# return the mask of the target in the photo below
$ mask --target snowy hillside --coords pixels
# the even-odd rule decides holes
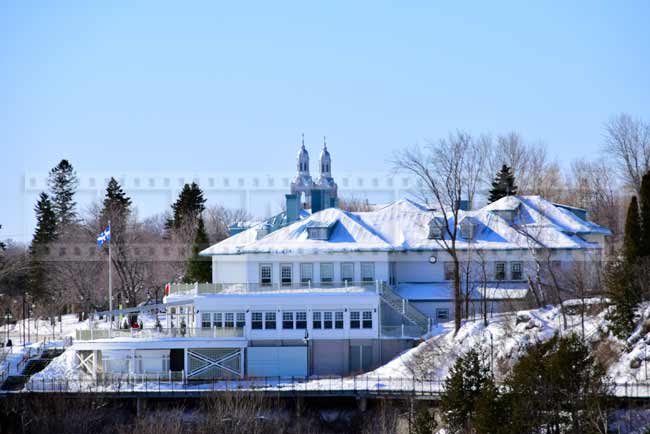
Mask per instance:
[[[640,325],[631,339],[627,342],[617,339],[610,333],[605,319],[606,309],[600,300],[594,299],[586,302],[583,321],[579,312],[583,309],[581,302],[567,302],[567,327],[564,326],[560,308],[552,306],[496,316],[490,319],[487,327],[480,321],[465,322],[459,332],[454,336],[452,323],[435,331],[430,339],[369,374],[380,377],[395,377],[444,378],[457,357],[469,349],[479,347],[483,350],[487,364],[491,363],[498,379],[502,379],[509,369],[525,351],[527,345],[535,342],[548,340],[557,333],[576,333],[584,336],[592,346],[597,356],[608,367],[610,379],[618,383],[638,381],[645,381],[645,360],[646,333],[650,331],[650,326]],[[650,317],[650,304],[644,308],[644,317]]]

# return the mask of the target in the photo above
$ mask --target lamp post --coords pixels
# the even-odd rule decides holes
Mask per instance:
[[[307,356],[307,379],[309,379],[311,370],[310,367],[310,350],[309,341],[310,339],[309,334],[307,329],[305,329],[305,332],[303,340],[306,346]]]
[[[5,344],[8,342],[9,338],[9,329],[8,324],[12,317],[11,311],[7,308],[6,308],[4,316],[4,320],[6,335]]]

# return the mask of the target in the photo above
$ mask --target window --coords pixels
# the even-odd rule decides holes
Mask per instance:
[[[512,262],[511,265],[511,276],[512,280],[520,280],[523,278],[522,267],[522,263],[520,262]]]
[[[204,328],[210,328],[211,326],[211,313],[202,313],[201,316],[201,327]]]
[[[246,321],[245,320],[245,313],[243,312],[237,312],[236,315],[236,322],[235,324],[237,328],[244,328],[245,326]]]
[[[222,328],[223,326],[223,314],[220,312],[216,313],[214,313],[213,318],[213,327]]]
[[[292,264],[281,264],[281,285],[284,287],[290,287],[292,284]]]
[[[313,312],[312,317],[312,325],[313,329],[322,329],[322,313],[320,312]]]
[[[354,264],[350,262],[343,262],[345,263],[341,263],[341,281],[345,283],[349,284],[354,281]]]
[[[305,312],[296,312],[295,316],[296,318],[296,323],[295,328],[298,329],[306,329],[307,327],[307,313]]]
[[[282,328],[285,329],[293,329],[294,327],[293,317],[294,318],[293,312],[283,312],[283,317]]]
[[[438,322],[442,322],[450,320],[449,319],[449,309],[445,308],[440,308],[442,309],[436,309],[436,319]]]
[[[234,328],[235,322],[234,324],[234,320],[235,314],[232,312],[226,312],[225,315],[224,327],[227,328]]]
[[[313,264],[309,263],[301,263],[300,266],[300,275],[301,283],[304,284],[310,284],[313,280]]]
[[[324,312],[323,315],[324,319],[323,324],[324,322],[324,329],[332,329],[333,327],[333,313],[331,312]]]
[[[260,285],[263,286],[271,286],[272,284],[272,265],[270,264],[261,264],[260,267]]]
[[[251,328],[255,330],[259,330],[263,329],[263,313],[261,312],[254,312],[253,311],[252,316]]]
[[[361,264],[361,280],[364,282],[372,282],[375,280],[375,276],[374,263],[366,262],[362,263]]]
[[[474,238],[475,228],[475,223],[473,222],[465,221],[460,224],[460,227],[461,237],[467,240],[471,240]]]
[[[344,325],[344,318],[343,313],[344,312],[339,311],[335,312],[335,329],[343,329]]]
[[[452,262],[445,262],[444,265],[444,279],[447,280],[453,280],[454,278],[454,263]]]
[[[265,329],[269,330],[270,329],[276,329],[276,313],[274,312],[267,312],[264,314],[265,320],[265,324],[264,322]]]
[[[362,327],[365,329],[370,329],[373,327],[372,324],[372,312],[370,311],[366,311],[362,312],[363,316]]]
[[[333,282],[334,272],[333,264],[331,263],[321,263],[320,266],[320,279],[321,283],[327,285],[332,283]]]
[[[443,231],[444,220],[440,217],[434,217],[429,223],[429,232],[428,239],[442,239],[443,235],[442,231]]]
[[[495,279],[498,280],[505,280],[506,278],[506,266],[505,262],[496,262],[495,265]]]
[[[361,324],[360,322],[360,318],[361,314],[359,311],[354,311],[350,312],[350,328],[353,329],[359,329]]]

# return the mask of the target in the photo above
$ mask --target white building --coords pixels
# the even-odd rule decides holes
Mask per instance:
[[[192,285],[172,285],[167,297],[165,326],[153,333],[138,330],[137,335],[148,339],[119,338],[97,341],[93,335],[75,344],[81,358],[95,374],[126,371],[134,373],[181,371],[189,380],[231,376],[250,377],[329,375],[366,371],[390,360],[438,323],[453,319],[453,261],[444,246],[444,225],[458,225],[457,248],[463,271],[463,306],[467,317],[514,308],[535,297],[545,299],[545,286],[567,291],[559,282],[567,275],[574,275],[577,268],[590,271],[599,266],[608,230],[587,220],[586,211],[548,202],[539,196],[509,196],[476,210],[460,211],[459,222],[442,221],[441,213],[406,199],[366,212],[349,212],[336,208],[336,186],[331,175],[331,158],[325,147],[321,156],[321,176],[316,184],[309,175],[308,156],[303,144],[298,157],[298,172],[284,214],[246,228],[239,227],[236,234],[200,253],[212,257],[212,282]],[[312,210],[303,210],[301,204],[311,200]]]

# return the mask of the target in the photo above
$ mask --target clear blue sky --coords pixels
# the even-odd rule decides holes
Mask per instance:
[[[303,130],[313,150],[326,133],[338,170],[385,170],[392,150],[443,135],[454,128],[493,133],[515,129],[532,139],[543,139],[562,161],[595,154],[602,142],[602,124],[613,114],[624,111],[650,120],[650,1],[520,2],[403,2],[400,8],[381,2],[260,2],[172,1],[50,2],[11,0],[0,4],[0,238],[30,236],[31,225],[23,225],[18,209],[23,208],[22,175],[25,171],[45,172],[63,157],[70,159],[80,173],[139,171],[293,171],[296,143]]]

